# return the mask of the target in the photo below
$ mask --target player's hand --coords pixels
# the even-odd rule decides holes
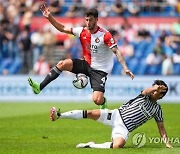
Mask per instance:
[[[130,70],[126,69],[125,71],[126,75],[130,76],[132,79],[133,80],[134,79],[134,75]]]
[[[168,143],[166,143],[166,148],[173,148],[173,146]]]
[[[167,87],[166,87],[163,85],[155,85],[156,90],[159,92],[166,92]]]
[[[42,13],[45,18],[48,18],[50,15],[51,14],[49,8],[47,8],[45,4],[44,4],[40,6],[40,9]]]

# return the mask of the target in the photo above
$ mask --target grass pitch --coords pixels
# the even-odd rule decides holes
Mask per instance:
[[[68,103],[64,104],[60,103],[0,103],[0,154],[32,154],[47,153],[51,154],[55,153],[62,154],[85,154],[96,153],[101,154],[132,153],[158,153],[156,154],[163,153],[161,154],[170,153],[180,153],[180,144],[177,139],[172,145],[175,147],[172,149],[167,149],[163,143],[156,143],[159,141],[157,139],[155,143],[151,143],[147,140],[145,145],[140,148],[135,148],[132,142],[132,138],[135,133],[142,132],[146,134],[146,138],[155,137],[159,137],[159,133],[156,124],[153,120],[149,121],[145,124],[131,133],[126,145],[123,149],[77,149],[75,148],[78,143],[83,142],[95,141],[97,143],[102,143],[106,141],[110,141],[111,133],[111,128],[100,123],[90,120],[68,120],[62,119],[52,123],[49,119],[49,109],[53,106],[60,107],[62,112],[75,109],[93,109],[98,107],[92,103]],[[169,137],[172,138],[172,137],[180,140],[180,119],[179,115],[180,111],[180,104],[162,104],[165,126]],[[108,103],[110,109],[118,108],[121,104],[112,104]]]

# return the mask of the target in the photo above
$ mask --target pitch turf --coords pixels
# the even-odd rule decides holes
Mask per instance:
[[[93,109],[98,107],[92,103],[68,103],[64,104],[60,103],[0,103],[0,154],[32,154],[47,153],[51,154],[55,153],[62,154],[77,154],[96,153],[101,154],[130,153],[163,153],[161,154],[170,153],[180,153],[180,143],[175,142],[177,143],[171,144],[175,147],[173,149],[169,149],[165,148],[164,144],[160,143],[149,143],[148,140],[143,147],[139,148],[135,148],[132,142],[132,138],[135,133],[141,132],[145,133],[147,138],[152,137],[159,137],[158,129],[153,119],[133,132],[131,134],[126,145],[123,149],[76,149],[75,147],[77,143],[83,142],[96,141],[94,142],[101,143],[106,141],[110,141],[110,136],[111,130],[109,127],[91,120],[59,120],[55,122],[51,122],[49,119],[49,110],[51,106],[61,107],[61,111],[66,111],[76,109]],[[180,138],[180,104],[163,104],[162,106],[165,122],[166,129],[169,137]],[[111,109],[119,107],[120,104],[109,104],[109,108]],[[155,142],[159,142],[156,139]]]

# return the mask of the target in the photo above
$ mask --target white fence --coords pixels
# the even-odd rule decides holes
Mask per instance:
[[[9,101],[16,101],[26,102],[30,101],[45,102],[55,101],[60,102],[70,102],[74,101],[78,102],[82,101],[87,102],[91,101],[92,91],[89,84],[85,89],[80,90],[75,88],[72,84],[73,76],[61,76],[46,87],[39,95],[35,95],[28,84],[27,80],[28,76],[0,76],[0,102]],[[160,79],[165,81],[169,85],[169,90],[168,94],[164,97],[163,102],[173,102],[180,103],[180,76],[165,77],[157,76],[147,76],[137,77],[137,75],[133,81],[129,77],[115,76],[109,76],[107,81],[106,88],[105,96],[107,97],[108,101],[112,101],[119,102],[126,101],[133,98],[141,92],[141,90],[152,85],[153,81],[156,79]],[[39,82],[45,77],[34,76],[32,78]]]

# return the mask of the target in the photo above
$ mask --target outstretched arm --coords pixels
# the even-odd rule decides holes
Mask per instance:
[[[45,4],[44,4],[42,5],[41,5],[40,9],[44,17],[48,19],[51,24],[58,30],[61,32],[63,32],[68,34],[72,34],[71,29],[72,28],[67,28],[62,24],[55,19],[52,15],[48,7],[47,8]]]
[[[113,53],[117,56],[118,61],[120,62],[126,74],[132,78],[133,79],[134,78],[134,74],[129,70],[123,57],[117,46],[114,46],[112,49]]]
[[[167,135],[163,122],[157,122],[157,127],[158,125],[159,132],[167,148],[173,148],[171,144],[170,146]]]
[[[163,92],[165,92],[167,88],[163,85],[154,85],[153,87],[147,88],[142,91],[142,94],[145,95],[149,95],[156,91]]]

